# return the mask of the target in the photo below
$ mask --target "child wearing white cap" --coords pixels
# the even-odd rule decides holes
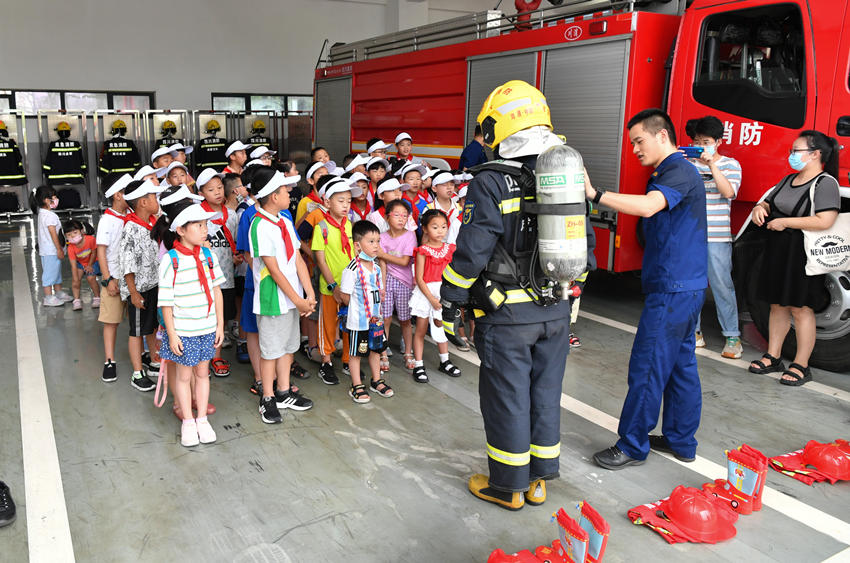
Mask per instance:
[[[369,159],[366,164],[367,173],[369,180],[369,184],[367,194],[367,199],[372,207],[376,208],[375,196],[377,195],[377,186],[387,176],[387,172],[389,168],[389,163],[385,158],[376,156]]]
[[[454,184],[452,174],[446,172],[437,174],[433,179],[432,190],[435,195],[434,201],[426,205],[426,209],[434,209],[442,211],[446,215],[448,222],[448,228],[443,241],[451,244],[455,244],[461,223],[462,208],[456,203],[452,196],[454,195]]]
[[[295,223],[297,228],[307,215],[316,209],[324,209],[323,202],[316,189],[316,184],[321,177],[327,175],[328,171],[323,161],[313,161],[306,166],[304,177],[311,189],[309,193],[300,200],[296,208]]]
[[[157,149],[151,154],[151,162],[154,168],[159,169],[168,167],[174,160],[177,153],[178,152],[168,145]]]
[[[159,324],[157,317],[158,270],[159,244],[150,236],[159,206],[157,195],[164,189],[147,180],[130,182],[125,189],[124,198],[130,208],[120,241],[120,291],[122,299],[127,301],[130,336],[128,348],[133,370],[131,377],[131,386],[141,391],[153,391],[155,384],[147,375],[145,367],[152,372],[160,370],[157,358],[157,343],[155,335]],[[147,340],[150,357],[143,357],[142,337]]]
[[[158,301],[165,329],[160,352],[161,358],[176,364],[176,378],[173,389],[182,420],[181,443],[185,448],[202,443],[216,442],[216,435],[206,417],[210,389],[208,364],[223,339],[222,296],[220,287],[225,278],[215,256],[205,245],[207,237],[207,221],[217,215],[188,200],[167,220],[176,237],[173,247],[161,260],[158,271]],[[192,411],[193,388],[198,415],[196,419]]]
[[[246,145],[240,140],[236,140],[228,146],[225,152],[225,156],[228,160],[228,163],[222,171],[224,173],[234,173],[241,174],[248,159],[248,156],[246,150],[251,148],[251,145]]]
[[[367,219],[377,225],[381,233],[386,232],[389,228],[386,213],[387,206],[391,201],[403,199],[403,189],[410,187],[405,184],[400,184],[396,178],[386,178],[377,186],[376,199],[378,205],[376,209],[368,215]],[[410,214],[406,224],[406,229],[414,232],[418,229],[418,225],[415,219],[413,219],[410,202],[404,202]]]
[[[352,225],[361,220],[365,220],[372,210],[372,207],[368,200],[367,193],[369,182],[366,176],[358,171],[349,175],[344,175],[343,178],[347,180],[350,185],[359,187],[361,191],[360,195],[352,198],[351,207],[349,215]]]
[[[389,159],[392,172],[396,172],[409,162],[413,161],[414,158],[412,154],[412,138],[408,132],[401,132],[396,136],[394,141],[396,148],[396,155]]]

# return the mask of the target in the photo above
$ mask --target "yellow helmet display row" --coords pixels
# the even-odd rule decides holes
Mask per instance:
[[[221,127],[218,121],[214,119],[210,119],[206,124],[205,128],[206,132],[211,133],[220,131]]]
[[[69,123],[65,121],[60,121],[55,128],[55,131],[71,131],[71,127]]]
[[[549,107],[545,97],[537,88],[521,80],[512,80],[498,87],[492,91],[485,101],[478,116],[477,121],[481,127],[485,142],[491,149],[514,133],[533,126],[542,125],[552,129],[551,119]]]

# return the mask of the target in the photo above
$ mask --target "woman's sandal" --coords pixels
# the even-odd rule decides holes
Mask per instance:
[[[408,353],[404,354],[405,366],[406,370],[412,370],[416,368],[414,356],[412,353],[406,354]]]
[[[426,370],[425,370],[424,366],[415,366],[412,373],[413,380],[419,383],[426,383],[429,381]]]
[[[752,361],[751,364],[754,364],[760,367],[757,368],[752,365],[749,366],[749,372],[756,374],[766,374],[783,371],[785,367],[781,359],[774,357],[766,352],[761,359]],[[765,359],[769,360],[771,364],[766,364],[763,360]]]
[[[350,387],[349,394],[355,403],[368,403],[371,399],[366,389],[365,385],[360,384],[358,385],[353,385]]]
[[[393,396],[394,392],[392,388],[387,384],[383,378],[379,379],[380,380],[370,382],[370,387],[373,391],[377,392],[380,396],[389,398]]]
[[[384,353],[381,354],[380,359],[380,371],[383,372],[388,372],[390,369],[389,360],[387,355],[385,351]]]
[[[462,373],[460,369],[452,364],[450,360],[441,363],[439,367],[439,371],[451,377],[460,377]]]
[[[811,372],[810,367],[804,367],[796,363],[791,363],[788,370],[783,371],[783,376],[788,376],[794,379],[788,379],[782,378],[778,381],[783,385],[794,386],[801,386],[813,379]],[[791,369],[795,369],[802,373],[802,376],[797,373],[790,371]]]
[[[304,380],[310,377],[310,375],[298,362],[293,360],[290,371],[290,376],[296,379]]]

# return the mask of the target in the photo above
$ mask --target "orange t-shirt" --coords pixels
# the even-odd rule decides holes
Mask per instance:
[[[71,263],[78,262],[84,267],[92,266],[97,261],[96,244],[96,240],[94,236],[90,235],[84,235],[83,239],[82,248],[74,244],[68,244],[68,256]]]

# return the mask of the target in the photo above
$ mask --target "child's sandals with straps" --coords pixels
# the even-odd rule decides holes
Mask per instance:
[[[452,364],[450,360],[441,363],[439,367],[439,371],[451,377],[460,377],[462,373],[460,369],[456,366]]]
[[[386,382],[382,377],[376,381],[371,381],[370,386],[371,390],[379,394],[380,396],[388,398],[394,396],[394,391]]]
[[[364,384],[357,385],[352,385],[348,393],[355,403],[368,403],[371,399],[368,393]]]
[[[424,366],[415,366],[412,373],[413,380],[419,383],[426,383],[429,381],[426,370],[425,370]]]
[[[411,353],[404,354],[405,367],[406,369],[411,371],[416,367],[415,362],[414,355]]]
[[[381,354],[380,359],[380,364],[379,364],[381,372],[389,372],[390,368],[389,360],[386,351]]]

